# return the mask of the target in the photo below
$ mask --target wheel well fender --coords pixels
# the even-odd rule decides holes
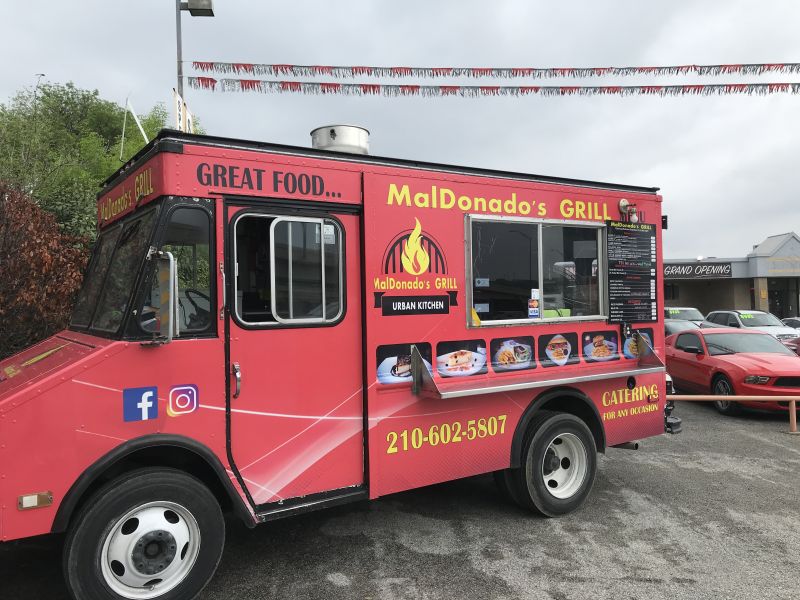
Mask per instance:
[[[606,435],[598,409],[594,402],[582,392],[576,389],[567,387],[549,389],[538,396],[532,401],[522,415],[516,426],[512,440],[511,448],[510,467],[515,468],[520,467],[523,444],[526,432],[531,421],[541,410],[550,410],[572,414],[584,421],[592,433],[598,452],[605,452],[606,444]]]
[[[131,470],[143,467],[171,467],[195,476],[207,486],[219,501],[223,509],[232,509],[249,528],[257,524],[252,513],[233,485],[218,457],[207,447],[193,439],[175,435],[153,434],[127,441],[100,458],[85,470],[72,485],[60,504],[50,531],[56,533],[66,531],[73,516],[98,489],[109,481]]]

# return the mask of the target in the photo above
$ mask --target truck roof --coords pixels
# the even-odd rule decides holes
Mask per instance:
[[[304,156],[356,163],[402,167],[414,169],[491,177],[496,178],[557,184],[608,190],[653,194],[658,193],[659,187],[646,187],[568,178],[547,176],[498,170],[369,155],[362,155],[315,149],[313,148],[186,133],[170,129],[162,129],[154,138],[125,164],[102,183],[101,196],[122,177],[155,154],[161,152],[181,152],[184,144],[233,149],[253,150],[285,155]]]

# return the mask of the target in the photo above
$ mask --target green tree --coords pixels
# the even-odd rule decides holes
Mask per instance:
[[[22,90],[7,104],[0,104],[0,180],[34,198],[41,208],[53,213],[65,233],[76,236],[94,238],[96,218],[95,203],[100,184],[120,166],[120,148],[125,108],[99,97],[98,91],[83,90],[68,84],[45,84]],[[150,138],[167,123],[168,114],[164,105],[158,104],[141,118],[142,125]],[[127,160],[144,145],[144,140],[130,117],[125,134],[123,160]]]

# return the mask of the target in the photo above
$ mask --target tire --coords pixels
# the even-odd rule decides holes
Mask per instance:
[[[521,468],[512,470],[516,499],[521,506],[548,517],[555,517],[575,511],[587,500],[594,483],[597,467],[597,455],[594,437],[585,422],[572,414],[544,412],[535,417],[528,429],[522,449]]]
[[[515,473],[519,469],[512,469],[507,469],[493,472],[495,482],[502,495],[506,500],[518,505],[523,506],[521,499],[519,497],[516,487]]]
[[[74,600],[103,600],[136,599],[188,600],[197,596],[213,576],[221,558],[225,537],[225,524],[219,503],[207,487],[196,478],[175,469],[149,468],[134,471],[108,483],[90,499],[70,525],[63,550],[63,570],[67,586]]]
[[[499,470],[492,473],[495,483],[499,491],[503,497],[507,500],[511,501],[512,499],[508,485],[506,481],[505,470]]]
[[[734,394],[734,389],[727,377],[722,374],[714,378],[712,385],[712,393],[715,395],[730,395]],[[713,401],[715,407],[719,413],[728,416],[734,416],[741,413],[741,407],[738,403],[728,400]]]

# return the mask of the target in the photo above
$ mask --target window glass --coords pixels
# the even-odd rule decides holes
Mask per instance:
[[[521,320],[592,316],[601,316],[599,253],[599,227],[577,227],[509,221],[487,221],[473,220],[471,225],[472,241],[472,307],[482,321]],[[540,272],[540,245],[542,268]]]
[[[270,227],[274,217],[249,216],[238,219],[235,229],[236,257],[236,311],[241,320],[248,323],[274,322],[271,305]]]
[[[742,353],[772,353],[793,356],[793,352],[772,336],[767,334],[735,333],[708,334],[705,337],[710,355],[716,355]]]
[[[748,327],[771,326],[783,326],[779,319],[770,313],[754,312],[740,312],[739,315],[744,326]]]
[[[161,250],[172,254],[175,260],[178,278],[178,328],[181,335],[206,331],[210,329],[212,321],[211,267],[213,263],[210,242],[210,220],[206,211],[196,208],[178,208],[171,215]],[[157,331],[160,318],[160,296],[157,278],[153,277],[151,290],[140,313],[140,323],[145,331]]]
[[[113,251],[120,234],[122,227],[118,226],[101,234],[93,254],[93,259],[84,277],[82,286],[77,298],[71,321],[72,326],[86,327],[90,324],[92,315],[96,307],[97,299],[110,264]]]
[[[673,320],[675,321],[665,321],[665,330],[667,335],[671,335],[689,329],[698,329],[699,325],[691,321]]]
[[[140,217],[126,224],[119,238],[92,323],[91,328],[109,332],[116,332],[119,328],[126,312],[134,284],[149,243],[155,212],[151,210]]]
[[[675,345],[676,349],[683,349],[688,346],[692,346],[700,348],[702,347],[699,340],[697,336],[693,334],[683,334],[678,336]]]
[[[691,320],[693,321],[698,320],[702,321],[704,319],[702,314],[699,310],[692,308],[665,308],[665,317],[667,318],[685,320]]]
[[[277,316],[283,319],[324,319],[323,304],[324,300],[322,258],[321,249],[322,241],[321,237],[322,223],[316,222],[278,221],[273,228],[275,261],[275,292]]]
[[[665,293],[665,300],[679,300],[679,285],[672,283],[665,283],[664,287]],[[667,315],[664,315],[668,318],[671,318]]]
[[[543,318],[600,315],[598,273],[598,232],[597,228],[579,227],[566,227],[555,225],[542,225],[543,277]]]
[[[472,292],[473,306],[482,320],[499,320],[528,319],[529,300],[533,297],[532,289],[538,297],[539,284],[538,247],[538,224],[515,222],[472,221]]]
[[[300,321],[332,322],[339,318],[342,311],[342,241],[339,226],[332,220],[248,216],[240,219],[236,226],[236,255],[238,275],[236,281],[237,313],[245,323],[268,323]]]
[[[324,291],[325,303],[325,315],[327,320],[336,320],[342,311],[342,278],[343,274],[341,233],[338,225],[326,221],[323,225],[323,236],[325,259],[325,287]]]
[[[739,323],[734,315],[728,315],[727,320],[727,325],[731,327],[740,327]]]

